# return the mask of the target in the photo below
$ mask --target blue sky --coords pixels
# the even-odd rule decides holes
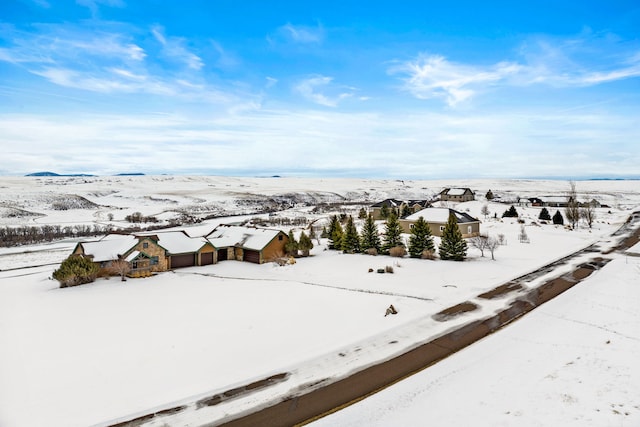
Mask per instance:
[[[7,0],[0,2],[0,175],[16,175],[45,170],[66,173],[113,174],[127,172],[182,174],[338,176],[415,179],[463,178],[586,177],[640,177],[640,5],[635,1],[440,2],[424,1],[309,1]]]

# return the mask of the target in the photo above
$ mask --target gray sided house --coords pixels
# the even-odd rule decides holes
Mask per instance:
[[[390,198],[374,204],[370,206],[372,215],[374,220],[378,220],[385,219],[381,213],[384,207],[390,212],[394,212],[398,216],[400,216],[403,207],[405,203],[404,201]]]
[[[446,188],[440,192],[440,201],[460,202],[464,202],[476,200],[473,191],[468,188]]]
[[[400,219],[400,224],[405,233],[410,233],[413,226],[417,220],[421,217],[426,221],[430,228],[432,235],[440,237],[446,225],[451,214],[455,216],[460,232],[464,238],[473,237],[480,234],[480,221],[465,213],[448,208],[437,208],[433,207],[424,209],[413,214],[404,219]]]

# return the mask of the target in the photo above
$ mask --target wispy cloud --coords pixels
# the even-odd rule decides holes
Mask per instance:
[[[318,45],[322,43],[326,37],[326,33],[324,29],[321,25],[314,26],[296,25],[289,23],[277,28],[275,32],[267,37],[267,39],[271,44],[279,42],[283,43],[306,44]]]
[[[346,88],[337,86],[331,84],[333,80],[331,77],[323,76],[313,76],[298,82],[294,87],[295,91],[300,94],[306,99],[311,101],[317,104],[329,107],[336,107],[340,101],[353,96],[353,90],[345,91]],[[330,95],[320,92],[321,89],[328,91],[334,92],[334,94]]]
[[[452,62],[442,55],[422,54],[411,60],[394,63],[387,71],[393,75],[400,75],[404,84],[403,88],[418,99],[427,99],[436,98],[443,99],[449,106],[454,107],[469,100],[478,94],[499,86],[527,86],[541,84],[557,87],[581,87],[592,86],[625,79],[640,77],[640,50],[620,52],[617,48],[614,55],[606,46],[584,46],[585,42],[579,39],[572,39],[561,41],[552,41],[544,39],[532,39],[523,44],[519,51],[519,59],[502,61],[494,64],[484,65]],[[596,55],[611,57],[611,61],[600,61],[596,64],[582,51],[587,51],[591,56]]]
[[[124,0],[76,0],[76,4],[86,7],[91,11],[92,17],[97,18],[99,14],[99,7],[102,5],[110,7],[117,7],[121,8],[125,6]]]
[[[505,62],[489,67],[483,67],[452,63],[442,56],[438,55],[431,55],[427,56],[421,55],[416,59],[394,67],[390,69],[390,73],[401,73],[408,76],[404,79],[406,89],[416,97],[421,99],[436,98],[444,98],[448,105],[454,106],[472,97],[482,86],[494,84],[504,80],[508,77],[519,72],[522,67],[517,64]]]
[[[165,36],[163,27],[157,25],[151,28],[151,32],[156,39],[163,46],[163,52],[167,57],[179,62],[186,64],[190,69],[199,70],[205,65],[201,57],[188,50],[186,46],[186,39],[179,37],[169,37]]]

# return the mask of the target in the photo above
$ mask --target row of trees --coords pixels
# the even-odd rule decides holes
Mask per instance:
[[[315,237],[315,233],[312,227],[309,235],[302,231],[297,241],[294,235],[293,230],[290,230],[288,236],[288,241],[285,246],[285,250],[288,256],[296,257],[301,256],[305,257],[309,255],[310,251],[314,246],[312,241]]]
[[[421,216],[414,224],[411,230],[407,249],[402,237],[403,231],[396,214],[392,212],[387,218],[384,224],[384,231],[381,238],[372,215],[367,215],[360,233],[358,233],[353,217],[349,216],[344,227],[336,215],[332,217],[328,229],[324,228],[322,236],[329,239],[328,249],[340,250],[346,253],[352,253],[387,254],[395,256],[404,256],[407,250],[410,256],[416,258],[434,258],[435,246],[432,234],[428,224]],[[444,229],[439,250],[440,259],[462,260],[466,257],[467,245],[459,229],[455,216],[451,215]]]
[[[111,231],[111,227],[98,224],[91,225],[85,224],[71,226],[51,225],[34,226],[0,227],[0,246],[4,247],[8,247],[46,242],[50,242],[54,240],[73,237],[84,237],[105,234]]]

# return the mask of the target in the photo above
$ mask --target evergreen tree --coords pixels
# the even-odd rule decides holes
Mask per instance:
[[[383,247],[382,249],[387,254],[391,248],[398,246],[404,246],[401,235],[403,231],[401,226],[395,213],[391,213],[387,219],[385,223],[385,233]]]
[[[358,233],[353,220],[353,216],[349,216],[347,222],[344,235],[342,241],[342,250],[347,253],[355,253],[360,252],[360,241]]]
[[[380,210],[380,216],[382,219],[386,219],[389,217],[390,213],[389,207],[388,207],[386,203],[383,203],[383,204]]]
[[[358,216],[359,219],[365,219],[367,216],[367,212],[365,208],[364,207],[360,209]]]
[[[288,236],[288,241],[285,246],[285,250],[288,256],[290,256],[297,257],[298,253],[298,242],[297,242],[293,233],[293,230],[290,230]]]
[[[545,208],[544,206],[539,215],[539,219],[542,220],[551,220],[551,217],[546,207]]]
[[[302,256],[308,256],[310,251],[313,247],[315,245],[313,245],[311,237],[306,235],[307,234],[303,231],[302,230],[298,243],[298,249],[302,252]],[[311,230],[313,231],[313,227]]]
[[[511,207],[503,213],[502,217],[517,217],[519,216],[517,211],[513,205],[511,205]]]
[[[61,288],[89,283],[95,280],[99,272],[99,267],[88,258],[78,255],[71,255],[61,263],[60,267],[53,272],[52,277],[59,282]]]
[[[329,238],[330,236],[330,235],[326,227],[327,226],[323,226],[323,227],[320,238]]]
[[[377,227],[373,218],[373,214],[369,214],[366,219],[362,230],[360,242],[362,251],[372,248],[379,252],[381,249],[381,244],[379,235]]]
[[[494,196],[491,190],[489,189],[485,196],[487,200],[491,200],[495,197]]]
[[[444,228],[439,249],[440,258],[444,260],[449,260],[462,261],[466,257],[467,245],[466,241],[462,237],[462,235],[459,229],[455,215],[450,214],[448,221]]]
[[[315,230],[313,226],[310,226],[309,239],[313,241],[313,240],[317,238]]]
[[[563,225],[564,223],[564,219],[562,215],[559,210],[557,210],[552,219],[553,220],[553,224],[559,225]]]
[[[412,214],[411,208],[406,204],[404,204],[402,208],[401,217],[401,218],[405,218],[410,215]]]
[[[339,250],[342,246],[343,231],[342,226],[337,216],[332,216],[328,231],[328,237],[329,241],[328,245],[329,249],[334,249]]]
[[[428,224],[423,217],[419,217],[411,229],[411,235],[409,239],[409,248],[408,250],[411,257],[415,258],[419,258],[425,250],[435,251],[435,248],[430,228]]]

